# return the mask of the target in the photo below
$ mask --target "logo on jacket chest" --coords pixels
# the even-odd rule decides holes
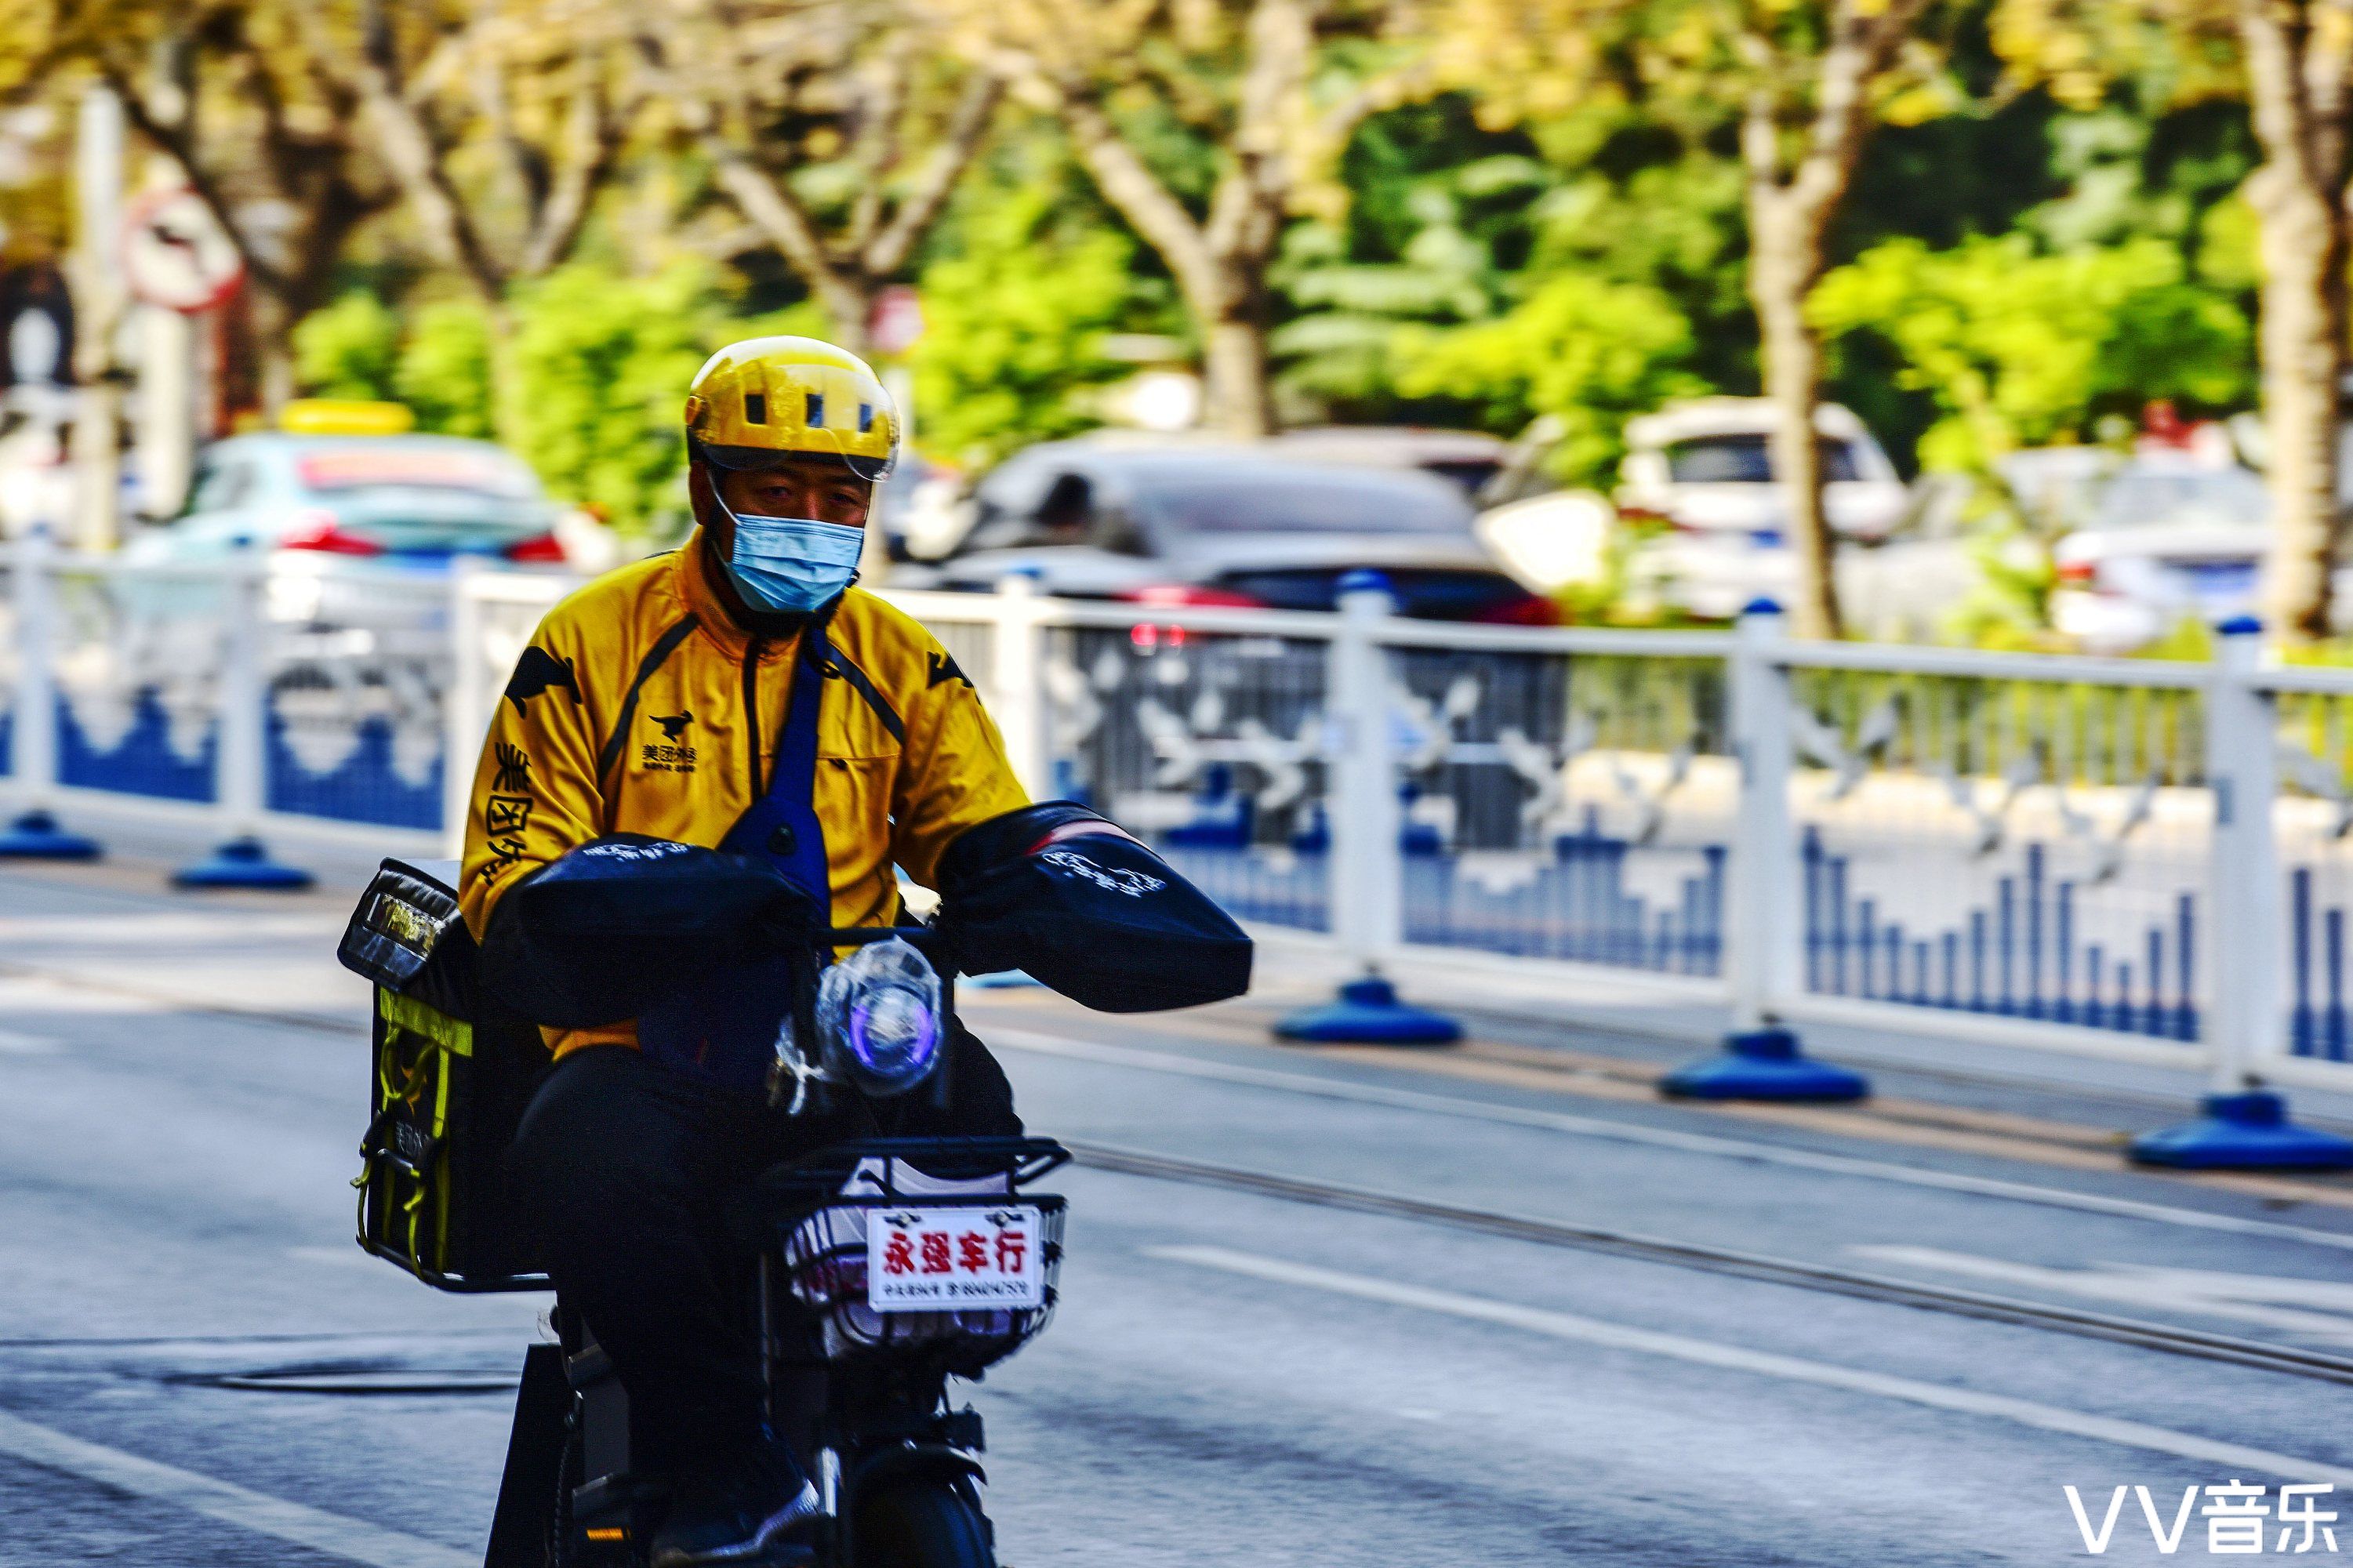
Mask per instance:
[[[648,715],[649,734],[642,739],[638,764],[639,772],[692,773],[696,769],[698,752],[691,739],[694,718],[691,710],[683,710],[673,715]]]

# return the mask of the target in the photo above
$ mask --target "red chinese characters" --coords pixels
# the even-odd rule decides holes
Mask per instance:
[[[944,1231],[925,1231],[921,1234],[920,1244],[923,1273],[926,1275],[946,1274],[952,1271],[951,1237]]]

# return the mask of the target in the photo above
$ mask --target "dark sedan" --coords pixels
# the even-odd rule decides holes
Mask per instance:
[[[1254,446],[1154,443],[1107,437],[1046,444],[1020,452],[983,479],[973,499],[970,528],[947,559],[919,577],[950,588],[986,589],[1014,571],[1032,572],[1050,595],[1166,604],[1329,609],[1340,577],[1353,569],[1374,568],[1388,575],[1405,615],[1437,619],[1546,624],[1554,619],[1551,603],[1530,595],[1491,561],[1473,531],[1474,510],[1459,487],[1416,470],[1339,467]]]

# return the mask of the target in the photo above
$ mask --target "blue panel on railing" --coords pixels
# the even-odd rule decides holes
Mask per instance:
[[[214,796],[217,724],[207,722],[194,755],[173,744],[171,720],[152,687],[139,693],[131,727],[115,744],[102,751],[93,745],[65,699],[57,700],[58,771],[59,783],[91,789],[191,801],[210,801]]]
[[[1522,956],[1537,956],[1674,973],[1713,976],[1722,972],[1725,849],[1712,844],[1684,853],[1693,869],[1672,879],[1672,894],[1648,896],[1627,886],[1629,854],[1638,848],[1655,867],[1677,851],[1642,847],[1601,833],[1590,811],[1582,830],[1556,837],[1551,862],[1525,865],[1501,888],[1463,873],[1455,857],[1441,855],[1409,855],[1405,865],[1405,931],[1409,942],[1464,946]]]
[[[14,737],[13,712],[0,710],[0,774],[9,774],[14,773],[13,741]]]
[[[2296,867],[2290,874],[2290,1047],[2295,1055],[2337,1061],[2348,1060],[2348,1018],[2346,977],[2346,910],[2335,905],[2319,911],[2318,931],[2315,929],[2312,868]],[[2316,993],[2316,956],[2320,971],[2320,989]]]
[[[437,757],[424,779],[413,783],[402,776],[394,765],[393,726],[378,716],[361,721],[351,752],[331,771],[314,773],[304,768],[285,738],[286,721],[273,712],[269,721],[267,804],[274,811],[403,827],[438,829],[442,825],[442,760]]]
[[[1963,923],[1919,934],[1885,917],[1877,900],[1851,894],[1848,858],[1827,852],[1818,831],[1809,828],[1804,838],[1805,977],[1809,991],[1917,1005],[2074,1025],[2187,1041],[2200,1037],[2200,1021],[2195,1001],[2195,893],[2178,893],[2170,923],[2147,926],[2137,974],[2131,958],[2076,936],[2076,881],[2047,879],[2044,845],[2026,845],[2022,876],[1997,877],[1989,903],[1969,908]]]
[[[1159,847],[1172,866],[1237,919],[1322,931],[1330,930],[1327,854],[1264,848],[1213,847],[1165,842]]]

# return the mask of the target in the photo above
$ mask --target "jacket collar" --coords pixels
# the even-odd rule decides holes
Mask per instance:
[[[703,531],[699,525],[675,554],[678,590],[686,608],[695,616],[701,634],[712,640],[729,658],[741,661],[754,635],[736,623],[713,581]],[[763,663],[791,654],[799,639],[797,632],[780,637],[763,637]]]

